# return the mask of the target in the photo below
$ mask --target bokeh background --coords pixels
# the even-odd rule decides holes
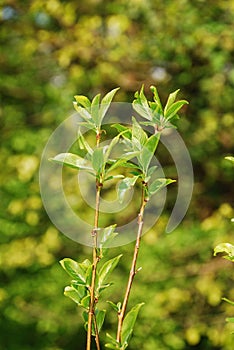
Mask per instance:
[[[130,304],[145,301],[129,349],[156,350],[180,349],[233,350],[233,327],[225,323],[225,318],[234,314],[234,308],[221,300],[223,296],[234,299],[234,266],[220,257],[213,258],[213,247],[220,242],[234,242],[234,228],[230,220],[233,216],[233,165],[223,158],[234,152],[234,0],[179,0],[175,1],[145,0],[87,0],[83,1],[41,0],[1,0],[0,5],[0,91],[1,95],[0,122],[1,133],[0,176],[0,350],[73,350],[84,349],[85,335],[79,311],[73,302],[63,296],[63,289],[69,279],[57,262],[67,256],[81,260],[91,255],[90,249],[73,242],[60,233],[49,220],[43,207],[39,192],[38,173],[41,154],[48,138],[54,129],[73,112],[72,102],[74,94],[83,94],[92,97],[97,93],[104,93],[117,86],[121,88],[114,101],[131,102],[135,92],[144,82],[147,96],[151,97],[149,86],[156,84],[163,102],[170,91],[181,88],[180,96],[191,102],[183,112],[178,128],[190,152],[194,168],[195,183],[193,196],[189,210],[182,224],[170,235],[165,234],[165,229],[176,192],[171,191],[167,206],[156,227],[144,236],[139,263],[143,268],[136,278]],[[113,276],[112,296],[105,295],[115,301],[120,300],[130,262],[128,258],[133,244],[110,250],[110,256],[120,252],[125,255]],[[162,149],[160,158],[171,177],[176,177],[175,167],[168,154]],[[112,334],[116,321],[115,316],[105,303],[108,312],[105,327]]]

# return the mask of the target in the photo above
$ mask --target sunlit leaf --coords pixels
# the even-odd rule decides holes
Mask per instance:
[[[180,100],[182,101],[178,101],[174,103],[170,106],[165,114],[165,118],[169,119],[168,120],[172,119],[182,107],[184,105],[189,103],[185,100]]]
[[[79,105],[83,107],[89,112],[90,112],[91,103],[89,99],[85,96],[81,95],[75,95],[74,97],[76,101],[78,106],[79,106]]]
[[[101,124],[100,121],[99,105],[100,101],[100,94],[97,94],[93,99],[91,105],[91,117],[97,127],[98,126]]]
[[[234,157],[232,156],[229,156],[225,157],[225,159],[230,161],[233,162],[234,162]]]
[[[93,152],[92,159],[92,165],[94,170],[98,173],[99,173],[103,170],[104,162],[104,148],[102,147],[98,147],[100,148],[96,148]]]
[[[99,283],[98,288],[101,288],[106,282],[106,281],[109,277],[111,273],[117,265],[119,261],[122,256],[122,254],[114,258],[113,258],[105,263],[104,264],[100,269],[99,272]]]
[[[168,110],[174,102],[179,91],[180,91],[179,89],[177,90],[169,95],[169,96],[164,109],[164,114],[165,116]]]
[[[54,158],[50,158],[49,160],[69,167],[81,170],[93,170],[90,161],[75,154],[71,153],[63,153],[56,155]]]
[[[78,263],[75,261],[69,258],[65,258],[59,262],[61,265],[67,273],[79,283],[79,284],[84,285],[86,284],[86,270],[87,270],[86,266],[83,265]]]
[[[145,303],[140,303],[135,306],[129,311],[124,319],[122,328],[121,337],[121,343],[124,348],[126,348],[126,344],[127,345],[132,334],[137,317],[138,314],[140,309],[144,304]]]
[[[109,108],[114,96],[119,89],[120,88],[115,88],[106,94],[103,98],[101,102],[100,111],[100,124],[102,123],[103,119],[104,118],[106,113]]]
[[[163,188],[172,183],[176,181],[171,179],[160,178],[155,180],[150,184],[148,188],[149,194],[149,196],[151,196],[159,191]]]
[[[98,308],[95,312],[95,316],[97,325],[98,332],[100,332],[101,329],[104,322],[106,311],[107,310],[98,310]]]
[[[122,180],[118,185],[117,191],[118,195],[118,199],[120,203],[122,203],[124,199],[124,197],[127,191],[128,191],[134,186],[136,182],[139,177],[139,175],[138,175],[131,177],[127,177]]]

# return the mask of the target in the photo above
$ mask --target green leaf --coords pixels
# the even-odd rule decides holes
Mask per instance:
[[[115,231],[116,225],[112,225],[103,229],[103,231],[99,234],[100,244],[100,248],[102,248],[108,246],[109,243],[116,237],[118,233],[116,232]]]
[[[214,250],[214,256],[215,256],[219,253],[225,253],[228,255],[223,257],[225,258],[232,261],[233,259],[234,261],[234,246],[232,244],[228,243],[222,243],[218,245],[217,245]]]
[[[118,256],[114,258],[113,258],[105,263],[104,264],[101,268],[100,267],[99,274],[98,289],[100,289],[106,282],[106,281],[109,277],[111,273],[117,265],[119,261],[122,256],[122,254]]]
[[[101,102],[100,111],[100,126],[106,113],[109,108],[114,96],[119,89],[120,88],[115,88],[106,94],[103,98]]]
[[[83,286],[83,293],[80,293],[77,289],[72,286],[66,286],[64,290],[64,294],[65,296],[70,298],[71,299],[76,303],[80,305],[81,305],[81,300],[84,298],[85,290]]]
[[[75,102],[73,102],[73,105],[76,111],[79,113],[80,117],[82,117],[86,122],[89,125],[95,126],[94,122],[92,121],[91,114],[84,108],[80,106]]]
[[[146,174],[151,161],[153,157],[160,139],[160,133],[158,133],[150,136],[144,146],[142,150],[142,152],[139,158],[141,164],[144,172]]]
[[[121,136],[124,138],[126,138],[130,140],[132,137],[132,132],[130,128],[121,124],[113,124],[112,127],[116,128],[119,133],[121,133]]]
[[[184,105],[189,103],[185,100],[180,100],[182,101],[178,101],[174,103],[170,106],[165,114],[165,118],[167,118],[169,120],[174,116],[176,115],[178,111],[182,108],[183,104]]]
[[[92,165],[94,170],[99,174],[103,171],[104,164],[104,148],[102,147],[98,147],[100,148],[96,148],[93,152],[92,159]]]
[[[60,263],[61,265],[68,274],[77,281],[78,284],[82,285],[86,285],[86,272],[87,268],[86,265],[82,265],[82,263],[80,264],[73,260],[69,258],[64,258],[64,259],[60,261]]]
[[[119,302],[116,304],[111,301],[107,301],[107,302],[116,312],[120,312],[121,310],[121,303]]]
[[[132,178],[128,177],[124,178],[118,185],[117,191],[118,195],[118,199],[120,203],[122,203],[124,199],[124,197],[127,191],[128,191],[134,186],[136,182],[139,177],[139,175],[138,175],[131,177]]]
[[[144,304],[145,303],[140,303],[135,306],[129,311],[124,319],[122,328],[121,337],[121,341],[123,347],[126,348],[133,331],[136,320],[140,309]]]
[[[234,162],[234,157],[232,156],[229,156],[225,157],[225,159],[230,161],[233,162]]]
[[[179,91],[180,91],[179,89],[177,90],[169,95],[169,96],[164,109],[164,115],[166,115],[167,111],[169,108],[174,102]]]
[[[162,106],[158,93],[157,88],[155,86],[151,86],[150,88],[153,93],[154,97],[154,101],[155,101],[158,107],[157,113],[162,114],[163,114],[163,110]]]
[[[99,333],[101,329],[104,322],[106,311],[107,310],[100,310],[96,309],[95,313],[96,321],[98,332]]]
[[[87,310],[89,310],[90,300],[90,295],[88,295],[84,297],[80,302],[80,306],[81,306]]]
[[[93,170],[89,161],[88,160],[81,157],[72,153],[62,153],[57,155],[53,158],[50,158],[49,160],[69,167],[81,170]]]
[[[100,94],[97,94],[93,99],[91,105],[91,115],[92,119],[94,122],[97,128],[98,127],[99,127],[101,123],[100,120],[99,106],[100,102]]]
[[[85,139],[83,135],[80,130],[79,128],[78,133],[78,144],[80,149],[83,149],[87,151],[89,155],[92,155],[93,151],[91,147],[90,147],[88,143]]]
[[[81,95],[75,95],[74,97],[78,105],[82,106],[83,107],[88,111],[90,111],[91,103],[89,99],[85,96]]]
[[[116,349],[114,350],[118,349],[116,350],[120,349],[119,346],[119,344],[114,337],[113,337],[108,333],[106,333],[107,338],[109,339],[110,343],[105,344],[105,347],[112,349]]]
[[[91,286],[92,274],[92,270],[93,266],[91,265],[89,265],[87,269],[85,274],[86,282],[86,286]]]
[[[149,196],[151,196],[159,191],[163,188],[172,183],[176,181],[175,180],[162,178],[161,178],[154,180],[149,186],[148,190],[149,192]]]
[[[132,143],[133,149],[134,151],[138,151],[142,149],[143,145],[146,143],[147,139],[147,135],[144,131],[140,125],[133,116],[132,121]]]

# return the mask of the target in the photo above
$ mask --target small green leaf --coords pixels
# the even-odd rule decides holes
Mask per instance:
[[[169,108],[174,102],[179,91],[180,91],[179,89],[177,90],[169,95],[169,96],[164,109],[164,115],[166,115],[167,111]]]
[[[103,229],[103,231],[99,234],[100,244],[100,248],[102,248],[107,247],[110,242],[116,237],[118,233],[116,232],[115,231],[116,225],[112,225]]]
[[[83,149],[87,151],[89,155],[92,155],[93,151],[91,147],[90,147],[88,143],[85,139],[83,135],[80,130],[79,128],[78,133],[78,144],[81,150],[82,149]]]
[[[146,143],[147,139],[147,135],[144,131],[140,125],[133,116],[132,121],[133,124],[132,129],[132,142],[133,150],[136,151],[140,151],[145,143]]]
[[[78,105],[77,102],[73,102],[73,105],[76,111],[79,113],[80,117],[84,119],[88,125],[96,126],[95,125],[93,121],[92,122],[91,116],[89,112],[90,111],[86,111],[88,110]]]
[[[117,313],[119,311],[118,306],[114,303],[110,301],[107,301],[107,302]]]
[[[121,136],[124,138],[126,138],[130,140],[132,137],[132,132],[130,128],[121,124],[113,124],[112,127],[116,128],[119,133],[121,133]]]
[[[151,196],[159,191],[163,188],[172,183],[176,181],[171,179],[159,178],[161,179],[157,179],[152,182],[149,186],[149,196]]]
[[[138,175],[131,177],[132,178],[128,177],[124,178],[119,184],[117,189],[118,197],[119,202],[122,203],[124,199],[124,197],[127,191],[128,191],[134,186],[136,182],[139,177],[139,175]]]
[[[104,149],[103,147],[99,147],[94,150],[92,157],[92,165],[94,170],[99,174],[102,172],[104,164]]]
[[[140,162],[142,166],[144,173],[146,174],[148,170],[148,168],[156,150],[157,146],[159,142],[160,137],[160,133],[157,134],[153,135],[152,135],[149,137],[142,150],[142,152],[140,156]]]
[[[99,127],[101,123],[100,122],[99,106],[100,102],[100,94],[97,94],[93,99],[91,105],[91,115],[92,119],[97,127]]]
[[[80,305],[87,310],[89,310],[90,300],[90,295],[85,296],[80,302]]]
[[[82,299],[84,296],[80,293],[79,293],[77,289],[71,286],[66,286],[64,290],[64,294],[65,296],[70,298],[71,299],[76,303],[80,305],[80,303]]]
[[[103,98],[101,102],[100,111],[100,126],[102,122],[102,121],[105,116],[106,113],[109,108],[114,96],[119,89],[120,88],[115,88],[106,94]]]
[[[219,253],[225,253],[228,255],[223,257],[225,258],[232,261],[233,259],[234,261],[234,246],[232,244],[228,243],[222,243],[218,245],[217,245],[214,250],[214,256],[215,256]]]
[[[86,283],[86,267],[69,258],[64,258],[64,259],[60,261],[61,266],[63,267],[65,271],[81,285],[85,285]]]
[[[107,310],[100,310],[96,309],[95,313],[96,321],[98,331],[99,333],[101,329],[104,322],[106,311]]]
[[[92,275],[92,270],[93,266],[91,265],[89,265],[86,271],[85,276],[86,282],[86,286],[90,286],[91,285]]]
[[[106,284],[106,281],[109,277],[111,273],[117,265],[119,261],[122,256],[122,254],[118,256],[114,258],[113,258],[105,263],[104,264],[100,269],[99,274],[98,289],[99,289],[104,285]]]
[[[155,86],[151,86],[150,88],[154,95],[154,100],[156,103],[158,107],[157,113],[162,114],[163,114],[163,110],[162,106],[158,93],[157,88]]]
[[[182,108],[183,104],[184,105],[189,103],[185,100],[180,100],[182,101],[178,101],[172,104],[168,109],[165,115],[165,119],[166,118],[169,120],[174,116],[176,115],[178,111]]]
[[[107,338],[109,339],[110,343],[105,344],[105,348],[106,347],[110,349],[116,349],[114,350],[118,349],[117,350],[119,349],[120,350],[119,344],[114,337],[113,337],[108,333],[106,333]]]
[[[88,111],[90,111],[91,103],[89,99],[85,96],[81,95],[75,95],[74,97],[78,105],[82,106],[83,107]]]
[[[54,158],[50,158],[49,160],[69,167],[81,170],[93,170],[92,166],[91,168],[91,164],[88,160],[71,153],[63,153],[56,155]]]
[[[135,306],[129,311],[124,319],[122,328],[121,337],[121,341],[123,347],[124,345],[124,349],[126,348],[133,331],[136,320],[140,309],[144,304],[145,303],[140,303]]]

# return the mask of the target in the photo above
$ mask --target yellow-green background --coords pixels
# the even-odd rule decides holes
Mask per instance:
[[[98,0],[73,1],[51,0],[2,0],[0,4],[0,90],[1,96],[0,119],[1,136],[0,167],[0,350],[84,350],[85,336],[79,311],[73,302],[63,296],[63,288],[69,280],[57,261],[66,256],[81,260],[91,255],[90,249],[74,243],[57,231],[48,218],[41,202],[38,181],[38,169],[42,151],[50,134],[72,111],[72,103],[74,94],[83,94],[92,97],[97,93],[104,93],[117,86],[122,87],[114,101],[131,102],[135,91],[144,83],[150,99],[149,85],[156,85],[163,101],[169,92],[181,88],[180,96],[191,102],[184,111],[178,128],[191,154],[195,176],[194,194],[185,220],[172,234],[166,235],[164,231],[173,202],[173,196],[156,227],[144,236],[138,264],[144,268],[136,277],[130,304],[146,301],[141,311],[129,349],[155,350],[180,349],[232,350],[234,342],[233,327],[225,323],[225,318],[234,314],[234,308],[221,301],[222,295],[234,299],[234,266],[223,259],[213,257],[213,247],[222,241],[234,242],[234,228],[230,220],[233,216],[233,165],[223,158],[234,151],[234,0],[179,0],[175,1],[131,0],[106,1]],[[114,285],[105,297],[116,301],[120,300],[130,263],[129,258],[133,245],[111,250],[110,255],[122,252],[124,256],[119,267],[113,275]],[[116,319],[108,304],[104,304],[108,312],[105,325],[106,330],[113,334]],[[172,160],[165,154],[165,164],[171,177],[176,176]],[[103,333],[102,345],[106,339]]]

